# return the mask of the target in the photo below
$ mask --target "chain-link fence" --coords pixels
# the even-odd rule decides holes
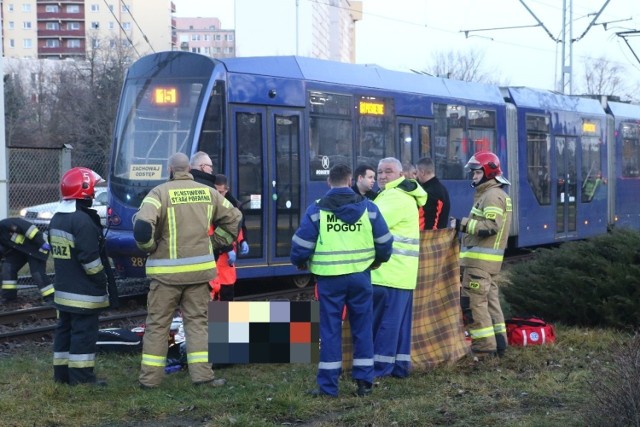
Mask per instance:
[[[108,161],[106,154],[100,151],[95,152],[77,151],[70,147],[54,148],[20,148],[10,147],[8,151],[9,164],[8,169],[8,189],[9,195],[8,206],[9,216],[18,216],[21,209],[27,207],[60,200],[59,186],[60,180],[65,172],[72,167],[81,166],[91,168],[106,180],[107,175]]]

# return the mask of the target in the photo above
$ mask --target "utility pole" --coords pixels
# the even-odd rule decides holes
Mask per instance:
[[[474,32],[511,29],[520,28],[541,27],[555,43],[562,43],[561,86],[560,91],[564,93],[572,94],[573,90],[572,80],[573,68],[573,44],[583,38],[594,24],[605,8],[611,0],[606,0],[601,8],[594,16],[592,20],[582,34],[578,38],[573,39],[573,0],[569,0],[568,14],[567,11],[567,0],[563,0],[562,24],[561,39],[555,37],[544,24],[526,4],[524,0],[519,0],[523,6],[536,21],[537,25],[529,25],[505,27],[464,30],[460,31],[468,38],[470,33]]]
[[[563,0],[563,16],[562,37],[560,41],[562,42],[561,87],[561,93],[567,93],[567,86],[568,88],[568,94],[573,94],[573,88],[572,80],[573,70],[573,0],[569,0],[569,9],[567,14],[567,0]],[[567,28],[569,33],[567,38]]]

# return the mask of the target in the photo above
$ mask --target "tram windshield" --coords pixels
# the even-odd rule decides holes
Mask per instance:
[[[167,180],[169,176],[167,160],[173,153],[180,152],[190,155],[190,143],[193,139],[194,130],[207,81],[195,79],[135,79],[128,80],[123,91],[116,131],[116,150],[113,163],[112,178],[120,183],[126,181],[142,185],[154,185],[159,181]]]

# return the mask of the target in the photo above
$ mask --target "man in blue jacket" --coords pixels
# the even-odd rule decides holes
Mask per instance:
[[[346,304],[352,333],[354,353],[352,375],[357,384],[357,396],[365,396],[371,393],[374,373],[372,322],[373,313],[371,276],[369,270],[377,268],[391,257],[393,239],[379,210],[370,200],[352,191],[349,186],[352,174],[351,169],[346,165],[340,164],[331,168],[328,181],[331,188],[325,196],[308,207],[299,227],[292,240],[291,262],[300,269],[308,269],[317,276],[318,293],[320,305],[320,333],[321,345],[317,379],[318,388],[309,392],[314,396],[338,396],[338,381],[342,367],[341,325],[343,309]]]

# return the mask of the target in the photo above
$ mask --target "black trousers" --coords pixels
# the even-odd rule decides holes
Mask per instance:
[[[95,364],[96,341],[98,337],[99,323],[99,313],[83,314],[59,311],[53,346],[54,350],[54,381],[74,385],[82,383],[92,383],[96,381],[94,370]]]
[[[17,282],[19,270],[28,262],[30,271],[33,279],[41,291],[50,285],[49,279],[46,273],[46,261],[28,255],[17,250],[11,250],[5,256],[2,266],[2,297],[7,300],[12,300],[17,298]]]

